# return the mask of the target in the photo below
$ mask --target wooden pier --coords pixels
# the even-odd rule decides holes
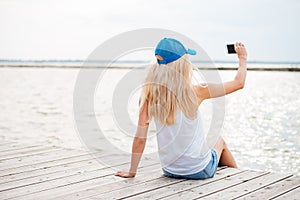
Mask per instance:
[[[163,176],[157,158],[152,158],[145,156],[142,161],[137,176],[132,179],[125,179],[113,176],[117,169],[124,169],[128,168],[130,158],[119,155],[102,155],[101,152],[92,154],[82,149],[70,149],[52,146],[32,145],[24,145],[14,142],[0,141],[0,199],[23,199],[21,200],[34,199],[42,200],[51,199],[123,199],[224,199],[283,199],[287,200],[294,199],[300,199],[300,177],[287,174],[229,168],[223,167],[218,169],[217,173],[214,178],[203,180],[194,180],[174,179],[168,178]],[[110,167],[98,161],[104,156],[108,156],[110,160]]]

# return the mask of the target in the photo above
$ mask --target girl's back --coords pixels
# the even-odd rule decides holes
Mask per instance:
[[[198,172],[205,168],[211,158],[210,150],[207,145],[205,141],[203,126],[199,110],[194,119],[190,119],[184,115],[182,111],[178,110],[176,114],[175,124],[171,125],[163,125],[160,121],[156,120],[155,121],[157,131],[157,135],[158,151],[161,163],[163,169],[167,171],[175,174],[184,175]]]

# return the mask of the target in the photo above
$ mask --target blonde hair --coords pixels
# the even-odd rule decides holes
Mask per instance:
[[[186,54],[175,61],[167,64],[163,64],[159,65],[158,63],[155,64],[150,68],[145,80],[142,91],[141,100],[141,111],[146,103],[147,104],[149,121],[152,117],[156,120],[159,120],[162,124],[166,125],[170,125],[175,124],[176,112],[179,108],[189,119],[195,117],[196,111],[198,107],[196,94],[195,93],[191,82],[192,74],[192,66],[188,59]]]

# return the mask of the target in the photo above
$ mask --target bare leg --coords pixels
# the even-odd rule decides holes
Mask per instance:
[[[217,153],[219,162],[219,166],[226,166],[230,167],[237,168],[237,165],[233,156],[227,146],[223,138],[221,137],[220,137],[214,147]]]

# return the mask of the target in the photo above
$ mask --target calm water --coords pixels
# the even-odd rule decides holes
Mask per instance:
[[[291,172],[300,175],[300,101],[299,97],[300,91],[300,73],[294,72],[261,72],[249,71],[246,85],[244,89],[233,94],[226,96],[226,112],[223,130],[223,135],[237,160],[239,167],[274,171]],[[74,86],[79,69],[55,68],[0,68],[0,107],[1,111],[0,118],[0,138],[4,140],[12,140],[30,144],[34,143],[49,144],[79,148],[83,146],[79,136],[76,131],[73,115],[73,94]],[[124,135],[114,123],[111,108],[111,97],[114,87],[120,78],[126,74],[129,70],[109,70],[103,80],[95,95],[95,111],[97,118],[101,123],[107,139],[114,145],[118,146],[125,151],[130,151],[132,139],[130,135]],[[137,96],[133,95],[128,104],[128,109],[131,120],[136,124],[137,110]],[[207,100],[201,108],[205,126],[209,120],[209,109],[211,102]],[[155,152],[156,146],[153,127],[147,145],[146,152]],[[223,80],[229,80],[234,77],[235,71],[220,71]]]

